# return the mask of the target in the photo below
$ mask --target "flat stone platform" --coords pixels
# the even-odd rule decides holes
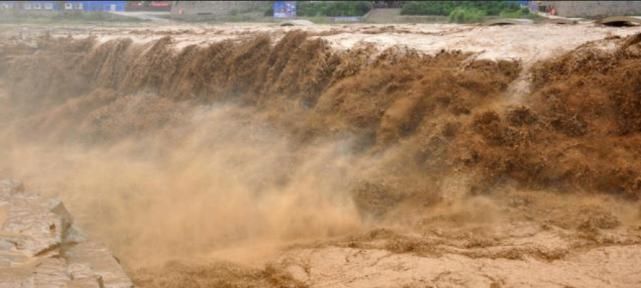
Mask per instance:
[[[24,288],[39,287],[55,288],[59,287],[88,288],[126,288],[133,287],[132,282],[124,272],[119,263],[104,245],[87,239],[73,224],[73,219],[60,200],[45,198],[34,192],[26,191],[21,183],[13,180],[0,180],[0,288]]]

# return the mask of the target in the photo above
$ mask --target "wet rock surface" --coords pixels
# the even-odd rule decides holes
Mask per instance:
[[[47,199],[33,192],[25,190],[22,183],[12,180],[0,180],[0,287],[32,287],[117,288],[133,287],[132,283],[106,247],[99,243],[88,240],[73,225],[73,220],[61,201],[56,199]]]

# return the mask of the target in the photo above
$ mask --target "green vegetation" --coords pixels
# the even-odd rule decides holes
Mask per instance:
[[[448,16],[451,22],[465,23],[482,21],[487,16],[499,16],[505,18],[527,18],[532,17],[527,8],[521,8],[518,3],[511,1],[409,1],[402,6],[401,15],[437,15]]]
[[[450,22],[460,23],[464,23],[479,22],[483,20],[486,15],[485,11],[472,7],[457,7],[450,13],[448,18]]]
[[[520,8],[522,9],[512,10],[505,10],[501,11],[500,16],[502,18],[531,18],[535,16],[535,15],[530,13],[528,8]]]
[[[297,3],[297,15],[310,17],[319,16],[327,16],[331,17],[342,16],[363,16],[373,7],[369,1],[346,1],[324,2],[315,2],[301,1]]]
[[[406,15],[440,15],[447,16],[451,14],[455,9],[460,7],[465,8],[475,8],[479,10],[483,10],[487,15],[494,16],[498,15],[503,11],[521,10],[519,4],[511,1],[408,1],[402,8],[401,14]]]

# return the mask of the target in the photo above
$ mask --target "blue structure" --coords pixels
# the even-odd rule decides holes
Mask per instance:
[[[273,10],[273,17],[276,18],[295,18],[296,16],[296,2],[294,1],[275,1],[272,6]]]
[[[59,1],[17,1],[16,3],[17,7],[14,8],[25,10],[44,11],[50,11],[59,10]]]
[[[16,1],[0,1],[0,10],[10,10],[17,9],[18,5],[17,5]]]
[[[64,3],[61,10],[76,10],[90,12],[97,12],[120,11],[125,11],[126,9],[127,1],[63,1]]]
[[[126,11],[127,1],[0,1],[0,10],[9,10],[42,11],[74,11],[97,12],[120,11]]]

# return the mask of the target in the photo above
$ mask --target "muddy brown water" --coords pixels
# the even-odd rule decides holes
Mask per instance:
[[[324,40],[295,30],[274,41],[268,34],[175,49],[176,41],[169,36],[140,44],[125,37],[98,43],[94,38],[81,39],[40,37],[31,46],[20,42],[3,44],[0,51],[1,145],[0,173],[18,177],[44,192],[61,195],[80,222],[93,236],[108,243],[140,287],[322,287],[335,282],[348,287],[416,285],[404,271],[441,265],[446,271],[420,276],[432,284],[520,286],[518,279],[494,271],[485,276],[465,269],[486,265],[494,270],[532,268],[531,283],[543,283],[547,270],[577,273],[577,279],[551,275],[557,285],[572,285],[633,287],[641,281],[630,269],[600,269],[598,261],[633,264],[639,259],[600,255],[639,254],[641,211],[637,198],[641,195],[641,100],[638,96],[641,71],[641,46],[638,35],[598,40],[524,68],[518,60],[481,60],[464,51],[445,51],[430,56],[411,49],[377,50],[368,45],[349,50],[335,50]],[[532,86],[519,104],[505,100],[511,86],[525,72]],[[381,277],[356,281],[369,265]],[[623,250],[599,252],[608,245]],[[351,267],[351,274],[332,267]],[[602,280],[585,280],[596,273]]]

